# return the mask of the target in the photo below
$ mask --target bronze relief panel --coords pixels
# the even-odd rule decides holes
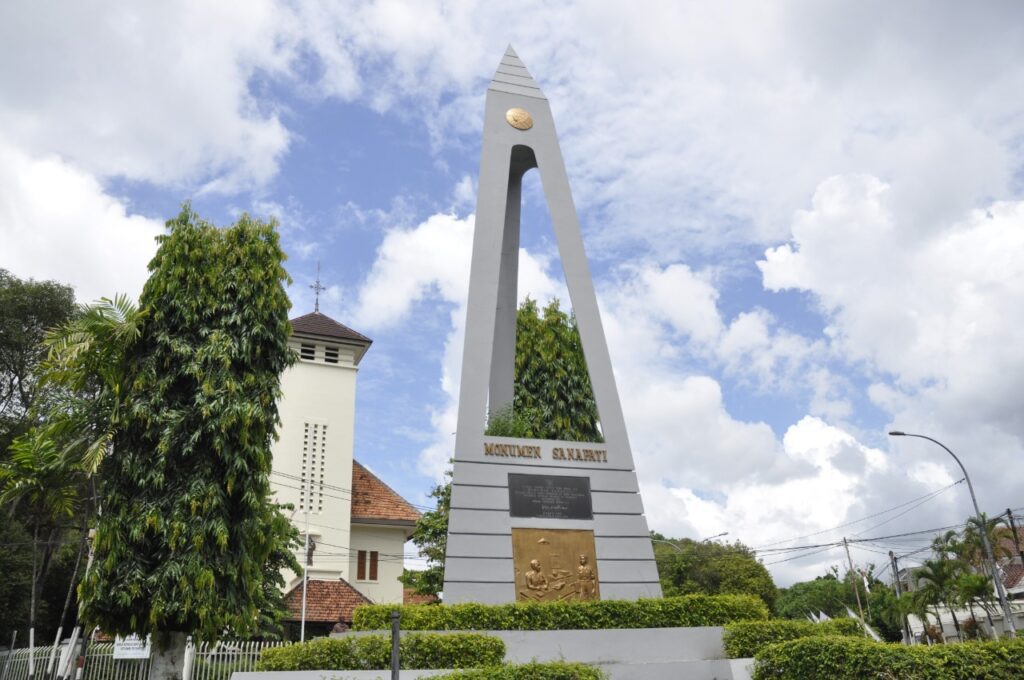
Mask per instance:
[[[516,585],[516,600],[521,601],[547,601],[592,600],[600,599],[599,580],[597,572],[595,546],[593,530],[512,528],[513,557]]]

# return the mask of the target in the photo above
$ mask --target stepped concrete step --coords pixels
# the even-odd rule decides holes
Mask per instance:
[[[500,637],[506,644],[506,660],[521,663],[532,661],[575,661],[592,664],[672,662],[725,659],[721,627],[694,627],[685,628],[621,629],[537,631],[487,631],[488,635]]]
[[[721,659],[719,660],[707,660],[599,665],[610,680],[750,680],[749,659],[733,660]]]

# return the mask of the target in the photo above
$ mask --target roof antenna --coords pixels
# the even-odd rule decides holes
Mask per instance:
[[[317,276],[315,282],[309,286],[315,292],[315,305],[314,312],[319,313],[319,293],[327,289],[321,284],[320,277],[320,263],[318,260],[317,267]]]

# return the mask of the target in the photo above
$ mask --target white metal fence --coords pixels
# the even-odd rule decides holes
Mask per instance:
[[[258,641],[225,641],[193,644],[190,639],[186,647],[183,680],[229,680],[233,672],[254,671],[263,650],[290,644],[286,642]],[[149,680],[151,659],[113,659],[114,643],[90,643],[87,647],[82,680]],[[34,653],[35,680],[57,680],[62,668],[64,672],[73,675],[74,662],[70,655],[77,652],[77,646],[73,651],[67,641],[58,647],[48,646],[35,647]],[[0,680],[29,680],[29,648],[21,648],[10,652],[0,652]]]
[[[83,670],[83,680],[149,680],[150,658],[140,659],[115,659],[113,655],[114,649],[114,643],[92,643],[87,646]]]
[[[12,652],[0,653],[0,680],[28,680],[30,667],[30,649],[22,648]],[[34,652],[34,667],[36,680],[49,680],[56,675],[56,659],[60,654],[60,649],[51,645],[35,647]],[[50,661],[51,656],[55,657],[54,662]]]
[[[185,674],[184,680],[229,680],[232,672],[244,672],[256,670],[256,665],[263,650],[286,645],[291,643],[271,641],[222,641],[214,644],[202,643],[195,645],[190,641],[186,649]]]

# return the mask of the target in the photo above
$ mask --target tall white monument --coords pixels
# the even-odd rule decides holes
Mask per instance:
[[[443,597],[447,603],[470,601],[497,603],[519,600],[626,599],[662,596],[628,439],[576,213],[548,101],[514,51],[509,46],[487,91],[460,395]],[[539,171],[590,376],[605,442],[601,443],[516,439],[484,435],[487,416],[513,401],[521,192],[522,176],[533,167]]]

